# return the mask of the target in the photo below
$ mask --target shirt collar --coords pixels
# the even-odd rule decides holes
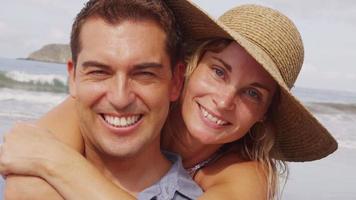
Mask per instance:
[[[180,156],[174,153],[166,151],[163,151],[163,153],[169,161],[171,161],[173,164],[169,171],[157,182],[152,186],[146,189],[138,195],[138,199],[144,199],[139,197],[141,197],[144,195],[146,199],[151,199],[159,195],[163,199],[172,199],[177,192],[191,199],[195,199],[202,194],[202,190],[198,186],[191,178],[184,168]]]

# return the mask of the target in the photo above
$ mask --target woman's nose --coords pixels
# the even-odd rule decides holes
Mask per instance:
[[[219,109],[224,110],[230,110],[234,109],[235,105],[236,93],[236,91],[234,87],[229,87],[227,88],[222,89],[224,90],[219,91],[219,93],[215,95],[213,100]]]

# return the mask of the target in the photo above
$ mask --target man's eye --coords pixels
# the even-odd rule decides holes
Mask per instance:
[[[107,73],[105,71],[101,70],[92,70],[94,71],[89,71],[88,74],[91,75],[106,75]]]
[[[150,71],[142,71],[134,73],[135,76],[139,78],[142,78],[147,79],[156,77],[156,74]]]
[[[138,76],[147,77],[151,77],[155,76],[155,74],[151,72],[147,71],[144,71],[140,72],[136,72],[135,75]]]
[[[155,74],[151,72],[144,71],[142,72],[137,73],[140,75],[147,76],[154,76]]]

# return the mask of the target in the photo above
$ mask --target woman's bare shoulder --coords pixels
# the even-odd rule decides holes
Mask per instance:
[[[77,150],[82,152],[83,147],[81,133],[80,135],[79,123],[77,113],[75,107],[75,100],[68,96],[66,99],[44,115],[36,122],[37,125],[48,130],[53,134],[61,141],[67,144]]]
[[[201,176],[196,178],[199,179],[200,184],[205,192],[204,196],[209,197],[215,198],[234,199],[265,199],[267,191],[267,174],[262,164],[256,161],[244,161],[237,156],[236,153],[229,153],[212,165],[202,170],[197,176],[200,175]],[[201,198],[204,199],[211,199],[209,198]]]

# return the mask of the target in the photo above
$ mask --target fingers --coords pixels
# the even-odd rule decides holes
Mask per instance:
[[[0,144],[0,175],[4,178],[2,179],[6,179],[6,177],[8,174],[7,170],[6,165],[5,159],[3,153],[3,144]]]
[[[11,136],[11,138],[22,137],[33,137],[37,138],[40,137],[53,138],[54,136],[46,129],[35,124],[36,123],[22,122],[18,122],[14,124],[14,125],[9,131],[9,132],[5,134],[3,138],[5,143]]]
[[[16,122],[12,128],[11,130],[26,129],[40,128],[35,124],[30,122]]]
[[[34,175],[38,175],[38,171],[37,168],[41,166],[46,166],[48,160],[56,157],[63,150],[56,146],[58,142],[55,138],[44,129],[32,123],[27,123],[21,122],[15,124],[3,137],[4,143],[0,145],[0,174],[5,175],[11,174]]]
[[[3,142],[0,146],[0,173],[3,177],[4,178],[11,172],[12,174],[14,160],[15,161],[16,160],[19,147],[20,147],[25,145],[25,141],[28,141],[28,136],[25,135],[26,129],[28,129],[30,123],[26,123],[20,122],[21,123],[16,123],[9,131],[4,134],[3,138]]]

